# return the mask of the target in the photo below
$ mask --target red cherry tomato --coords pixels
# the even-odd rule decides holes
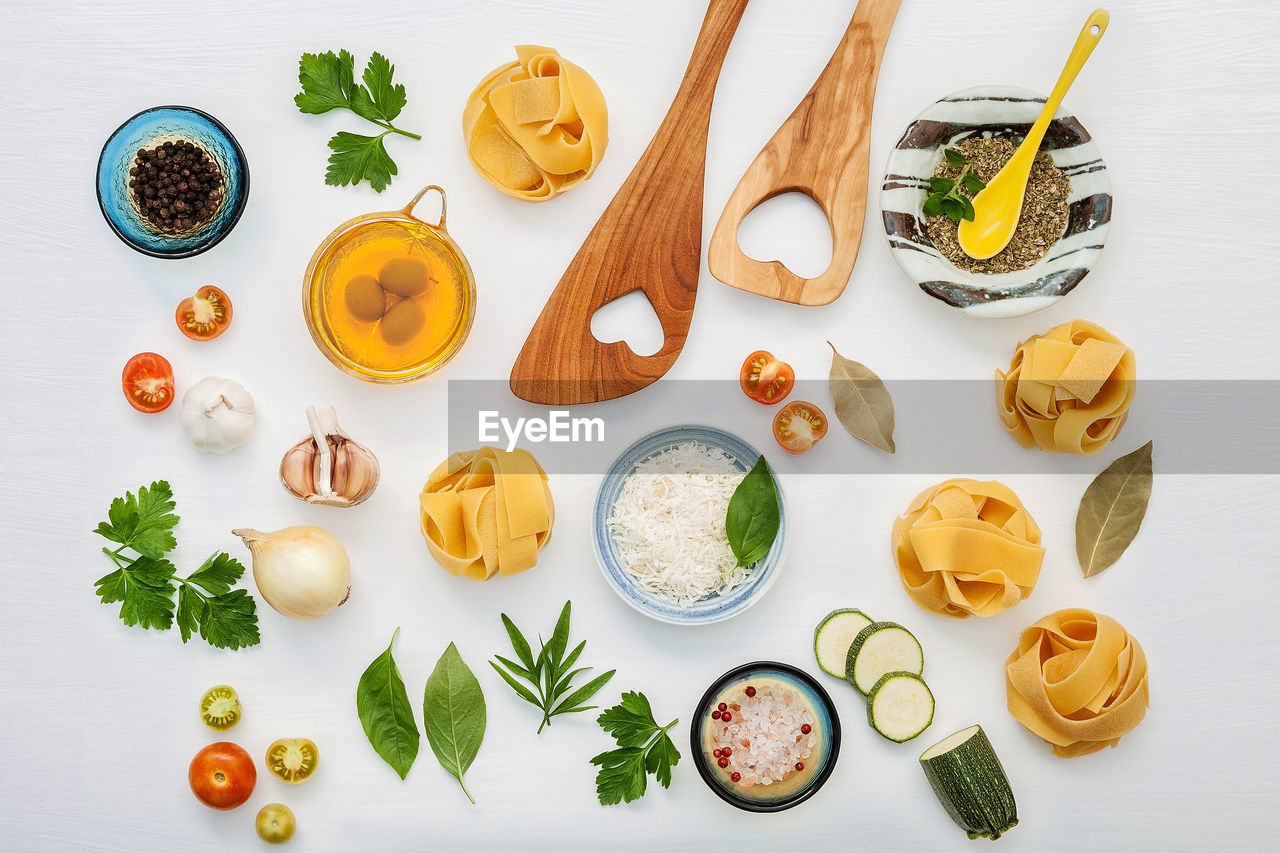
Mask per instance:
[[[825,414],[813,404],[802,401],[793,401],[782,408],[775,417],[773,424],[773,435],[780,446],[786,451],[793,454],[805,453],[827,434],[828,424]]]
[[[172,404],[174,397],[174,380],[171,364],[162,356],[148,351],[133,356],[126,364],[122,372],[122,389],[130,405],[140,412],[153,413],[165,410]]]
[[[784,399],[792,390],[795,380],[795,374],[793,368],[785,362],[779,360],[767,351],[755,351],[745,360],[740,371],[740,384],[743,391],[752,400],[767,405],[773,405]]]
[[[190,339],[198,341],[212,340],[222,334],[228,327],[232,318],[233,306],[226,294],[218,288],[211,285],[206,285],[198,290],[195,295],[183,300],[176,309],[175,320],[181,332]]]
[[[200,749],[189,766],[189,784],[196,797],[205,805],[215,809],[226,810],[238,807],[249,799],[256,785],[256,769],[253,760],[243,748],[231,742],[217,742]]]

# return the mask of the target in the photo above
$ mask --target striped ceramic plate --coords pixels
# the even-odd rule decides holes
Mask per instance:
[[[906,129],[890,156],[880,194],[883,222],[892,253],[899,266],[923,291],[947,304],[979,316],[1012,318],[1051,306],[1080,282],[1096,261],[1104,245],[1111,217],[1112,201],[1109,173],[1091,136],[1074,116],[1059,108],[1040,147],[1070,179],[1069,214],[1063,235],[1044,258],[1029,268],[1015,272],[992,275],[970,273],[958,269],[935,248],[926,231],[921,209],[927,194],[928,181],[943,156],[943,149],[975,135],[1006,136],[1019,143],[1043,106],[1046,98],[1028,90],[1003,86],[986,86],[956,92],[927,107]]]

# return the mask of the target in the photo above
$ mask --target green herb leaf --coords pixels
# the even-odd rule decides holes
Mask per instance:
[[[985,188],[986,184],[976,174],[969,172],[964,175],[964,186],[969,192],[975,195]]]
[[[120,617],[128,626],[138,625],[145,629],[165,630],[172,626],[174,607],[173,599],[175,567],[167,560],[141,556],[95,582],[97,592],[103,603],[121,602]]]
[[[186,580],[198,585],[212,595],[218,596],[227,594],[244,573],[245,567],[235,559],[225,552],[219,552],[209,558],[194,572]]]
[[[399,115],[407,101],[405,87],[401,84],[392,84],[394,67],[387,58],[374,51],[363,73],[364,86],[354,89],[351,109],[362,117],[376,122],[381,121],[389,123]]]
[[[299,82],[303,91],[295,96],[295,104],[304,113],[317,114],[343,107],[378,126],[382,131],[378,136],[365,136],[342,131],[328,141],[333,154],[329,157],[325,183],[335,186],[354,185],[366,179],[377,192],[382,192],[398,171],[383,142],[384,137],[393,133],[420,140],[420,135],[395,127],[392,123],[407,103],[404,85],[392,83],[395,68],[386,57],[376,52],[372,54],[362,76],[365,85],[356,84],[354,77],[354,58],[344,49],[341,53],[303,54],[299,66]]]
[[[596,777],[598,799],[604,805],[630,802],[643,796],[646,790],[648,774],[653,774],[664,787],[669,787],[672,767],[679,762],[680,755],[667,732],[678,723],[678,719],[660,728],[654,718],[648,700],[642,693],[628,692],[622,694],[621,702],[603,712],[597,721],[605,731],[613,735],[619,748],[594,756],[589,762],[601,768]]]
[[[364,136],[340,131],[329,141],[329,147],[335,152],[330,156],[325,183],[334,186],[354,185],[365,179],[379,193],[386,189],[393,175],[397,174],[397,166],[390,157],[383,142],[384,133],[375,137]]]
[[[962,206],[962,215],[965,220],[974,221],[976,214],[972,203],[968,197],[960,196],[959,200]]]
[[[780,526],[780,509],[775,484],[767,462],[762,454],[734,491],[728,506],[725,522],[727,538],[737,560],[737,566],[749,566],[767,555],[775,540]]]
[[[963,154],[955,148],[945,148],[944,155],[948,163],[957,167],[963,166],[966,160]]]
[[[1118,560],[1136,536],[1144,519],[1153,486],[1153,442],[1149,441],[1139,449],[1118,458],[1093,480],[1086,490],[1080,503],[1075,525],[1077,555],[1084,577],[1088,578],[1103,571]]]
[[[896,452],[893,436],[895,425],[895,414],[891,395],[880,377],[863,364],[843,357],[828,340],[833,353],[829,379],[829,388],[838,419],[850,434],[878,449],[891,454]]]
[[[178,602],[175,620],[178,624],[183,644],[187,643],[192,636],[199,633],[199,627],[198,618],[204,605],[202,600],[191,586],[184,584],[179,586],[178,595]]]
[[[370,664],[361,676],[357,686],[357,711],[366,736],[376,752],[404,780],[418,754],[420,737],[404,684],[392,655],[392,650],[399,628],[397,628],[387,649]]]
[[[444,769],[456,778],[470,801],[476,803],[464,784],[463,777],[479,750],[486,727],[486,709],[482,691],[478,680],[462,659],[454,644],[450,643],[427,680],[424,695],[424,720],[426,735],[433,752]]]
[[[941,203],[944,213],[952,220],[958,222],[963,218],[964,212],[963,204],[957,199],[949,196],[943,198]]]
[[[505,613],[501,617],[516,654],[524,666],[499,655],[489,664],[521,698],[543,711],[542,722],[538,729],[539,733],[556,715],[588,710],[594,707],[581,705],[611,679],[615,672],[611,670],[574,690],[572,680],[591,667],[573,668],[587,643],[584,639],[565,657],[564,652],[570,636],[571,602],[566,601],[549,641],[540,642],[540,649],[536,659],[525,637]],[[528,687],[520,683],[517,677],[529,683]]]
[[[230,592],[205,599],[197,615],[200,636],[216,648],[236,649],[256,645],[260,642],[256,613],[256,603],[246,590],[238,589]]]
[[[942,202],[943,196],[940,194],[934,194],[927,197],[922,207],[922,211],[925,216],[937,216],[943,214]]]
[[[355,87],[354,78],[354,59],[348,51],[342,50],[337,56],[331,51],[321,54],[303,53],[299,65],[299,82],[304,90],[293,99],[302,113],[321,114],[336,108],[349,108]]]
[[[160,480],[152,483],[150,487],[139,487],[137,496],[128,491],[123,498],[114,498],[108,513],[109,521],[98,524],[95,532],[111,541],[116,542],[145,556],[158,559],[176,547],[176,540],[171,531],[180,519],[173,511],[176,507],[168,481]]]
[[[954,180],[942,177],[931,177],[929,180],[931,192],[945,194],[949,192],[955,187],[956,183]]]

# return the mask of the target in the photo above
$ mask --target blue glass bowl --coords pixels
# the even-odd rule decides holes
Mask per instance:
[[[740,666],[724,674],[709,687],[696,707],[690,728],[690,749],[696,769],[711,790],[731,805],[751,812],[775,812],[788,809],[812,797],[829,778],[835,767],[841,744],[840,721],[830,696],[814,678],[794,666],[772,661],[757,661]],[[731,702],[748,685],[795,690],[815,718],[812,726],[817,742],[810,756],[804,760],[804,769],[789,774],[786,778],[768,785],[758,784],[747,787],[733,782],[730,775],[735,765],[720,769],[713,753],[715,745],[713,734],[717,722],[710,716],[720,702]]]
[[[240,219],[249,193],[249,172],[244,152],[229,131],[213,117],[197,109],[181,106],[159,106],[141,112],[129,119],[114,132],[103,147],[97,168],[97,197],[104,216],[112,229],[122,241],[141,253],[160,258],[185,258],[202,253],[223,240]],[[189,140],[215,159],[222,171],[224,195],[215,215],[195,229],[178,234],[164,234],[142,217],[132,201],[128,186],[129,174],[139,149],[170,141]]]
[[[752,567],[745,583],[723,594],[713,595],[682,608],[663,599],[642,588],[625,572],[617,546],[609,530],[607,521],[612,507],[619,497],[625,480],[634,472],[637,464],[682,443],[692,441],[722,449],[745,474],[760,456],[760,452],[738,437],[718,429],[699,425],[680,425],[661,429],[640,439],[623,452],[607,473],[596,498],[593,519],[594,553],[608,583],[623,601],[645,615],[666,623],[682,625],[704,625],[726,620],[744,611],[760,599],[776,579],[785,557],[788,538],[787,509],[780,482],[773,476],[779,498],[781,522],[777,536],[769,553]]]

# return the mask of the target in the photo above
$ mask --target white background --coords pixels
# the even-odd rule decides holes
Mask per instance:
[[[916,608],[901,590],[887,547],[891,521],[918,491],[945,476],[973,474],[962,459],[934,476],[784,477],[795,533],[784,575],[758,606],[728,623],[692,631],[655,623],[631,611],[607,589],[590,555],[587,523],[597,477],[554,477],[557,528],[535,571],[481,585],[447,575],[432,562],[417,531],[417,491],[444,454],[447,379],[504,379],[547,294],[659,124],[683,72],[705,5],[689,0],[635,2],[443,0],[279,4],[7,1],[0,13],[0,254],[6,272],[0,313],[4,592],[0,599],[0,846],[13,850],[255,850],[253,815],[264,802],[290,803],[300,822],[291,850],[891,849],[974,849],[937,805],[915,761],[923,747],[974,721],[988,729],[1013,782],[1023,823],[1000,842],[1002,850],[1248,849],[1266,847],[1276,796],[1276,479],[1159,476],[1143,532],[1117,566],[1086,582],[1073,555],[1074,510],[1090,473],[1146,439],[1130,433],[1076,476],[1009,477],[1043,528],[1048,557],[1032,599],[992,620],[949,621]],[[818,380],[830,363],[825,338],[889,378],[988,378],[1022,338],[1078,316],[1101,323],[1136,349],[1143,378],[1276,377],[1275,214],[1279,8],[1270,2],[1115,0],[1110,29],[1066,102],[1096,137],[1114,179],[1115,221],[1101,263],[1076,292],[1045,313],[1000,322],[972,320],[922,295],[892,265],[871,195],[861,256],[845,295],[830,307],[807,309],[760,300],[704,275],[688,344],[670,377],[730,379],[749,349],[767,347]],[[730,809],[701,783],[687,754],[688,714],[706,684],[748,659],[777,658],[812,670],[812,625],[839,604],[907,623],[923,641],[939,712],[920,742],[890,745],[862,724],[862,699],[830,679],[846,733],[837,771],[815,799],[784,814],[757,816]],[[181,568],[220,548],[249,559],[229,528],[322,524],[345,540],[354,563],[351,601],[321,622],[290,622],[261,604],[261,646],[235,654],[124,626],[93,594],[92,581],[110,569],[92,530],[115,494],[166,477],[177,495]],[[311,344],[299,310],[300,279],[314,247],[337,223],[366,211],[398,207],[427,182],[449,190],[449,228],[476,270],[480,305],[470,342],[442,375],[405,387],[373,387],[338,373]],[[241,140],[253,170],[245,218],[224,243],[197,259],[162,262],[131,252],[107,230],[93,198],[94,163],[107,134],[140,108],[189,103],[219,116]],[[523,205],[496,192],[470,170],[458,120],[469,89],[519,43],[550,44],[594,75],[610,103],[610,148],[595,179],[547,205]],[[900,130],[927,103],[955,89],[991,82],[1049,89],[1091,3],[905,1],[888,44],[872,127],[873,185]],[[1061,761],[1006,713],[1002,664],[1024,625],[1067,605],[1115,615],[1143,644],[1151,661],[1151,712],[1115,751]],[[629,806],[599,807],[587,758],[612,744],[587,714],[534,734],[538,719],[484,664],[507,645],[497,615],[505,610],[530,632],[547,631],[570,596],[586,663],[619,671],[600,699],[639,688],[675,729],[684,755],[671,786]],[[710,126],[703,245],[741,172],[815,79],[847,23],[851,1],[754,0],[728,54]],[[396,655],[416,708],[433,661],[452,639],[484,685],[489,731],[467,781],[479,804],[471,807],[426,747],[404,783],[367,746],[354,710],[355,681],[400,625]],[[303,117],[292,105],[299,53],[338,48],[389,55],[410,98],[400,122],[424,140],[388,139],[401,173],[387,193],[322,185],[327,137],[362,124],[347,113]],[[315,780],[289,789],[263,772],[250,804],[227,814],[204,809],[187,790],[186,763],[213,736],[196,716],[202,690],[223,681],[239,688],[246,718],[229,736],[258,757],[277,736],[310,736],[323,756]],[[171,359],[182,391],[207,374],[235,377],[254,393],[261,421],[248,446],[222,458],[194,452],[177,427],[177,410],[143,417],[120,399],[120,365],[143,349]],[[305,431],[304,406],[336,404],[345,426],[381,457],[384,479],[375,497],[355,511],[303,506],[278,486],[278,458]],[[816,273],[828,251],[815,208],[787,204],[743,231],[751,251]],[[235,326],[213,344],[187,342],[172,323],[174,304],[206,282],[221,285],[235,299]],[[766,448],[768,418],[745,403],[734,429]],[[837,429],[806,463],[819,470],[823,454],[871,452]]]

